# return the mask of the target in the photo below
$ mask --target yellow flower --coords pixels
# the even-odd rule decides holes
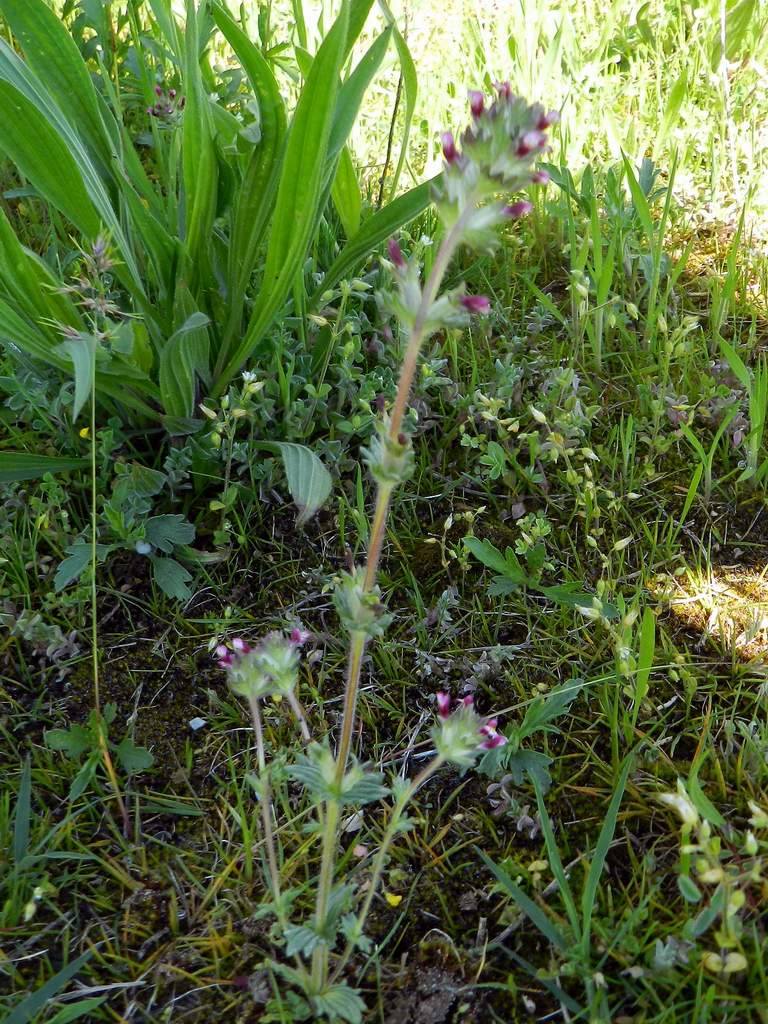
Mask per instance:
[[[79,432],[79,436],[84,439],[88,439],[90,436],[90,428],[86,426],[82,428]]]
[[[385,892],[384,895],[386,901],[390,907],[395,908],[399,906],[402,901],[403,897],[402,895],[394,894],[389,892]]]

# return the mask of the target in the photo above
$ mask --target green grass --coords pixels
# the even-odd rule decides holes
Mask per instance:
[[[566,711],[520,746],[550,759],[551,787],[539,796],[528,776],[441,773],[423,791],[411,830],[396,840],[368,929],[375,948],[352,961],[373,1021],[552,1020],[653,1022],[765,1021],[768,996],[763,876],[746,883],[739,946],[747,967],[728,976],[706,969],[701,956],[721,948],[715,923],[688,946],[684,933],[715,889],[701,882],[701,904],[688,903],[679,887],[680,821],[657,799],[681,778],[722,839],[728,870],[743,871],[749,800],[768,808],[766,441],[752,434],[765,376],[767,266],[760,244],[766,209],[765,93],[758,87],[767,52],[758,8],[737,40],[727,81],[711,63],[719,29],[716,4],[695,16],[671,2],[635,10],[618,0],[608,6],[523,4],[475,17],[413,4],[407,37],[420,88],[403,185],[430,172],[438,129],[463,119],[465,89],[499,76],[563,111],[563,126],[550,159],[556,181],[494,256],[456,263],[451,276],[492,297],[491,320],[432,342],[418,393],[417,473],[394,506],[381,582],[396,621],[364,663],[359,752],[377,766],[413,775],[427,750],[436,689],[470,693],[511,734],[540,696],[578,676],[585,684]],[[336,729],[346,659],[329,590],[349,546],[361,558],[371,489],[357,465],[377,394],[391,396],[395,363],[370,293],[351,289],[324,302],[326,323],[283,324],[278,358],[256,363],[267,412],[240,435],[243,443],[275,427],[323,452],[336,477],[332,501],[300,531],[277,470],[260,457],[234,462],[238,487],[222,512],[223,463],[208,477],[183,476],[163,511],[184,512],[197,526],[196,548],[221,556],[199,564],[190,602],[170,602],[152,585],[143,558],[121,551],[97,574],[102,703],[115,703],[114,743],[126,736],[155,754],[150,770],[118,777],[132,826],[125,836],[113,789],[100,767],[82,795],[67,799],[80,766],[44,744],[44,729],[85,722],[93,703],[88,583],[53,593],[51,579],[67,545],[88,522],[90,481],[79,475],[0,485],[1,690],[0,901],[1,1006],[12,1021],[129,1021],[296,1020],[300,1015],[281,976],[260,965],[273,951],[263,900],[258,807],[247,778],[255,758],[246,717],[210,657],[215,640],[300,622],[315,635],[303,664],[301,696],[315,730]],[[7,362],[2,371],[8,449],[88,456],[88,443],[69,422],[66,391]],[[542,584],[572,583],[619,607],[620,620],[594,621],[531,590],[489,596],[490,573],[469,555],[462,538],[470,534],[536,559],[523,516],[545,517]],[[320,852],[298,789],[278,786],[280,852],[286,886],[303,890],[316,874]],[[395,99],[395,60],[353,138],[355,156],[374,195]],[[151,438],[99,423],[100,481],[109,494],[112,462],[166,458]],[[361,883],[386,824],[386,810],[374,805],[345,837],[344,871]],[[53,233],[44,204],[26,197],[5,200],[27,244],[44,253]],[[267,713],[270,749],[296,742],[279,707]],[[414,246],[435,228],[428,216],[409,231]],[[303,334],[329,347],[327,360],[308,353]],[[287,5],[273,12],[278,39],[291,15]],[[363,272],[367,285],[381,283],[374,261]],[[315,396],[320,366],[330,389]]]

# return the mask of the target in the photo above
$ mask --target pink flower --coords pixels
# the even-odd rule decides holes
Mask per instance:
[[[450,713],[451,698],[447,693],[440,691],[436,694],[438,707],[438,711],[441,718],[447,718]]]
[[[545,185],[549,182],[550,178],[549,173],[543,170],[538,170],[532,174],[531,180],[533,184]]]
[[[554,110],[551,110],[540,119],[537,127],[542,131],[559,122],[560,116],[558,112]]]
[[[236,638],[232,640],[232,648],[240,655],[249,653],[253,649],[250,645],[240,638]]]
[[[448,164],[453,164],[458,158],[458,152],[455,145],[455,141],[452,132],[446,132],[441,137],[444,158]]]
[[[511,86],[509,82],[496,82],[495,86],[500,96],[506,99],[510,99],[512,97],[512,93]]]
[[[533,208],[533,204],[525,200],[506,206],[504,212],[510,219],[515,220],[522,218],[532,212]]]
[[[234,662],[234,658],[232,654],[226,646],[222,644],[217,646],[215,653],[217,655],[219,667],[226,669],[231,667]]]
[[[491,308],[489,299],[483,295],[465,295],[460,297],[459,302],[470,314],[488,314]]]
[[[161,85],[156,85],[154,90],[157,97],[162,97],[163,93],[163,89]]]
[[[539,130],[527,131],[521,138],[517,150],[518,156],[524,156],[529,154],[535,150],[543,147],[546,143],[546,136]]]
[[[497,719],[489,719],[480,729],[480,733],[484,737],[479,744],[482,749],[489,750],[505,745],[507,741],[506,737],[499,733],[496,728],[497,723]]]
[[[389,256],[393,264],[400,269],[403,269],[406,265],[400,246],[396,239],[390,238],[387,245]]]
[[[311,634],[309,632],[305,631],[298,627],[291,628],[290,637],[291,642],[296,646],[300,646],[307,642],[311,638]]]
[[[484,96],[482,92],[477,90],[470,90],[469,93],[470,107],[472,115],[476,118],[481,116],[484,110]]]

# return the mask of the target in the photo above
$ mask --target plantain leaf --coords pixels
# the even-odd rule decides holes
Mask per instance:
[[[60,17],[42,0],[26,0],[23,4],[16,0],[0,0],[0,9],[25,54],[27,64],[40,78],[56,105],[87,145],[92,155],[97,158],[105,168],[109,167],[110,149],[93,82],[76,44]]]
[[[6,81],[0,78],[0,105],[4,113],[0,120],[0,148],[32,183],[44,198],[68,217],[79,230],[88,237],[94,238],[100,231],[100,218],[86,189],[82,176],[69,147],[29,99]]]
[[[356,172],[348,149],[345,145],[341,152],[332,189],[332,198],[347,238],[353,237],[359,231],[362,208],[362,198]]]
[[[262,283],[255,305],[255,310],[244,337],[216,382],[214,392],[218,395],[242,366],[261,340],[287,296],[304,261],[319,220],[329,140],[338,91],[349,17],[349,4],[344,0],[341,11],[315,57],[298,101],[288,136],[269,239]]]
[[[353,272],[369,254],[405,224],[417,217],[431,204],[431,188],[440,178],[434,178],[413,188],[370,216],[355,235],[346,244],[323,277],[322,281],[309,300],[309,310],[316,309],[320,303],[322,294]]]

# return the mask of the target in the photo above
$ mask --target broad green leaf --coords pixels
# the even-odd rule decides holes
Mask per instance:
[[[639,708],[648,693],[650,673],[652,668],[654,658],[656,641],[655,636],[655,626],[656,620],[651,608],[646,608],[643,614],[640,628],[638,658],[634,691],[635,695],[635,703]]]
[[[260,138],[250,161],[236,199],[230,241],[230,281],[239,294],[243,291],[254,266],[259,245],[272,210],[276,192],[276,181],[272,183],[275,169],[280,157],[287,129],[285,109],[277,82],[270,66],[258,48],[219,4],[214,4],[211,9],[214,21],[234,51],[244,70],[258,102],[260,123]]]
[[[92,335],[81,334],[76,338],[71,338],[62,343],[60,347],[70,357],[74,371],[75,390],[72,417],[73,423],[77,421],[79,414],[91,393],[96,354],[96,340]]]
[[[61,112],[84,140],[92,154],[98,158],[105,167],[109,167],[110,149],[92,79],[75,42],[59,16],[42,0],[26,0],[23,4],[16,0],[0,0],[0,9],[24,52],[27,64],[38,76]]]
[[[40,478],[48,473],[58,473],[81,469],[88,465],[88,459],[43,456],[24,452],[0,452],[0,483]]]
[[[750,392],[752,384],[752,374],[735,349],[730,343],[718,335],[718,342],[721,350],[726,359],[731,370],[738,380],[741,385]]]
[[[192,578],[191,574],[179,563],[173,558],[150,556],[153,568],[153,573],[155,581],[162,591],[170,598],[184,601],[189,599],[192,593],[187,584]]]
[[[31,817],[31,792],[32,788],[31,765],[30,757],[28,755],[24,760],[21,773],[18,793],[15,804],[14,817],[13,852],[15,864],[19,865],[28,854]]]
[[[344,0],[339,16],[320,47],[299,98],[289,132],[269,239],[262,283],[255,305],[255,310],[244,337],[216,382],[214,393],[219,394],[243,365],[261,340],[283,303],[306,257],[306,253],[317,226],[322,198],[328,146],[335,107],[349,15],[348,3]]]
[[[566,712],[581,692],[584,686],[584,679],[575,678],[555,687],[546,694],[535,698],[528,706],[519,731],[521,738],[526,738],[539,731],[552,731],[551,723]]]
[[[4,211],[0,207],[0,279],[6,296],[11,299],[18,310],[37,324],[43,314],[54,323],[80,329],[83,325],[81,317],[70,296],[61,291],[61,283],[39,256],[21,245]]]
[[[64,141],[30,100],[6,81],[0,78],[0,105],[4,114],[0,120],[0,148],[38,190],[43,197],[68,217],[87,238],[95,238],[99,233],[101,222],[74,157]]]
[[[731,0],[726,4],[725,27],[725,53],[728,61],[733,62],[737,60],[741,53],[752,20],[759,7],[757,0]],[[714,36],[711,49],[711,66],[714,71],[719,68],[723,53],[721,24],[719,17],[712,20],[714,28]]]
[[[152,497],[160,493],[168,479],[165,473],[134,462],[122,473],[118,477],[113,489],[114,501],[120,505],[136,496],[144,498]]]
[[[183,123],[182,164],[184,183],[184,241],[189,264],[189,273],[193,292],[199,282],[206,279],[210,263],[210,240],[216,208],[217,184],[218,173],[210,103],[203,79],[200,63],[200,33],[197,0],[187,0],[186,7],[184,70],[184,84],[186,99]]]
[[[484,565],[502,574],[506,573],[508,566],[503,554],[489,541],[472,536],[464,537],[464,546]]]
[[[316,1011],[332,1020],[340,1019],[348,1024],[361,1024],[365,1010],[365,1004],[357,992],[345,985],[339,984],[325,989],[321,994],[313,997],[313,1001]]]
[[[678,889],[686,902],[691,903],[696,903],[700,901],[702,897],[702,893],[693,881],[688,875],[679,875],[677,880],[678,884]]]
[[[391,25],[374,42],[352,72],[339,89],[328,146],[328,160],[333,161],[345,145],[357,119],[363,97],[381,64],[392,36]]]
[[[196,374],[205,378],[208,374],[208,343],[207,325],[209,321],[204,314],[197,312],[190,315],[186,321],[168,340],[162,350],[160,358],[159,381],[161,398],[166,414],[175,417],[188,418],[192,416],[194,408]]]
[[[312,953],[323,941],[322,936],[313,928],[307,925],[290,925],[284,929],[283,936],[285,940],[285,954],[290,957],[297,955],[309,957]]]
[[[654,154],[660,153],[670,133],[677,123],[679,118],[681,108],[688,92],[688,79],[687,70],[684,68],[681,74],[674,83],[670,91],[665,108],[661,124],[654,143]]]
[[[700,815],[712,824],[722,828],[726,825],[726,820],[709,799],[703,790],[698,777],[699,770],[706,759],[707,753],[702,754],[692,764],[686,784],[686,788],[692,803]]]
[[[652,243],[654,236],[653,221],[646,196],[641,188],[632,165],[626,155],[622,154],[626,177],[634,208],[639,220],[648,244]]]
[[[353,237],[359,231],[362,208],[362,198],[355,168],[348,148],[344,147],[341,152],[332,188],[332,198],[347,238]]]
[[[84,763],[73,780],[68,793],[68,799],[71,803],[76,800],[85,792],[95,775],[99,766],[101,758],[100,754],[92,754]]]
[[[51,749],[65,753],[71,760],[77,760],[94,747],[95,739],[92,733],[86,726],[76,723],[66,729],[57,728],[44,731],[44,738],[46,745]]]
[[[54,588],[57,593],[80,575],[91,562],[92,556],[92,548],[90,543],[80,540],[67,548],[68,556],[62,560],[57,569],[54,579]],[[110,550],[108,545],[97,545],[97,557],[100,561]]]
[[[165,514],[152,517],[147,520],[145,526],[145,540],[166,554],[172,553],[174,546],[187,544],[194,540],[196,531],[195,526],[182,515],[178,514]]]
[[[115,753],[120,766],[126,774],[134,774],[148,769],[154,764],[154,757],[148,749],[142,746],[137,746],[130,737],[126,736],[115,748]]]
[[[310,449],[300,444],[285,442],[262,442],[258,445],[266,450],[273,451],[281,456],[291,496],[301,512],[297,523],[302,524],[314,515],[326,502],[330,494],[332,486],[332,478],[318,456]]]

